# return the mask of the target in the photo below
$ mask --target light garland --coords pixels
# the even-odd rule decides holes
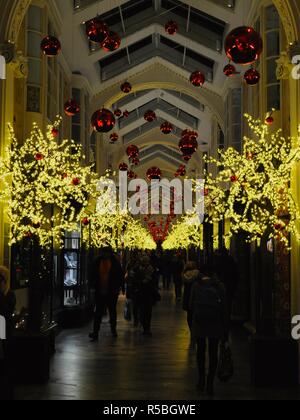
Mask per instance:
[[[203,224],[200,224],[199,220],[199,216],[196,214],[190,214],[185,216],[179,221],[174,225],[172,229],[162,246],[164,250],[170,250],[187,249],[193,246],[202,250],[204,249],[203,228]]]

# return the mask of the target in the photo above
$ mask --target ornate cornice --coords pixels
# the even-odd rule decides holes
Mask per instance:
[[[17,1],[13,1],[13,6],[12,6],[7,28],[6,33],[6,39],[13,43],[16,43],[18,38],[21,26],[24,19],[29,6],[31,2],[31,0],[19,0]]]
[[[288,42],[290,45],[294,44],[298,42],[298,37],[296,19],[297,18],[293,13],[291,5],[291,1],[287,0],[273,0],[274,3],[280,15],[281,19],[287,38]]]

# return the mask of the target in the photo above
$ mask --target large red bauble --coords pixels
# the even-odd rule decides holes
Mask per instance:
[[[157,167],[151,167],[147,172],[147,177],[149,181],[154,180],[160,180],[162,176],[162,171]]]
[[[165,26],[165,30],[169,35],[173,35],[177,34],[178,30],[179,30],[179,26],[177,22],[173,21],[168,21]]]
[[[128,165],[125,163],[121,163],[119,166],[119,170],[123,172],[126,172],[128,169]]]
[[[166,122],[161,125],[160,129],[163,134],[167,135],[171,133],[172,133],[173,129],[173,127],[171,123],[167,122]]]
[[[179,147],[185,158],[186,157],[191,156],[197,151],[198,147],[198,143],[196,139],[190,137],[190,136],[186,136],[182,138],[179,143]]]
[[[119,138],[119,135],[116,133],[112,133],[110,136],[110,141],[113,143],[117,142]]]
[[[121,87],[121,91],[127,94],[131,92],[132,90],[132,85],[128,82],[126,82],[122,84]]]
[[[152,110],[148,110],[144,115],[144,119],[148,122],[150,123],[155,121],[157,117],[156,118],[156,113],[153,111]]]
[[[236,73],[236,67],[231,64],[229,64],[224,67],[223,72],[226,75],[224,76],[230,77],[234,76]]]
[[[253,86],[259,83],[261,77],[260,74],[256,69],[252,68],[245,73],[244,78],[244,79],[248,85]]]
[[[116,122],[115,118],[113,114],[110,110],[103,108],[103,109],[96,111],[93,115],[91,121],[92,127],[98,132],[103,133],[107,133],[111,131],[114,127],[116,123]]]
[[[121,44],[121,39],[119,35],[115,32],[109,32],[108,36],[107,37],[101,45],[102,49],[108,52],[112,52],[118,50]]]
[[[44,38],[41,43],[41,49],[44,54],[45,55],[49,57],[54,57],[58,55],[61,50],[61,44],[59,40],[55,37],[52,36],[48,36]]]
[[[253,63],[258,60],[262,52],[263,48],[263,42],[261,37],[259,33],[255,31],[252,27],[243,26],[235,29],[231,32],[228,35],[225,42],[225,48],[226,54],[230,60],[237,64],[244,65],[248,65]]]
[[[72,117],[76,115],[80,112],[80,107],[76,100],[72,99],[70,99],[65,103],[64,108],[65,114],[70,117]]]
[[[107,38],[109,33],[109,29],[107,25],[102,21],[98,18],[95,18],[86,23],[86,33],[89,40],[93,42],[102,44],[106,39]]]
[[[204,85],[205,81],[205,75],[200,71],[195,71],[195,72],[191,74],[190,78],[190,82],[196,87],[202,87]]]
[[[129,145],[126,151],[127,155],[130,159],[134,159],[138,157],[139,153],[139,149],[138,147],[134,145],[130,145],[130,147]]]

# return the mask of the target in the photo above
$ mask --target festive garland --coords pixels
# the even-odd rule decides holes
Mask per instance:
[[[190,214],[185,216],[179,221],[173,227],[167,238],[162,245],[164,250],[170,250],[187,249],[193,246],[202,250],[204,246],[203,235],[203,226],[199,220],[199,216],[195,214]]]

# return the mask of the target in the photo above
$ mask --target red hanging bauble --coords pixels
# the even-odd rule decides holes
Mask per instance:
[[[80,112],[80,107],[76,100],[72,99],[70,99],[65,103],[64,108],[65,114],[70,117],[74,117],[76,115]]]
[[[74,178],[72,181],[72,185],[75,186],[81,185],[80,184],[80,179],[78,178]]]
[[[53,128],[51,131],[52,136],[55,138],[57,138],[59,135],[59,130],[57,128]]]
[[[122,84],[121,87],[121,91],[126,94],[129,94],[132,90],[132,85],[128,82],[126,82]]]
[[[185,165],[181,165],[178,170],[178,174],[181,176],[185,176],[186,174],[186,167]]]
[[[126,151],[127,155],[130,159],[134,159],[138,157],[139,155],[139,149],[138,147],[134,145],[130,145],[130,147],[129,145]]]
[[[114,111],[114,115],[119,118],[120,117],[122,116],[122,111],[119,109],[118,109]]]
[[[185,162],[189,162],[192,158],[192,155],[183,155],[183,159]]]
[[[230,32],[226,39],[225,44],[225,48],[226,54],[230,60],[237,64],[248,65],[253,63],[258,60],[262,52],[263,48],[263,42],[261,37],[259,33],[255,31],[252,27],[243,26],[237,28]]]
[[[52,36],[48,36],[44,38],[41,43],[41,49],[44,54],[45,55],[49,57],[54,57],[58,55],[61,50],[61,44],[59,40],[55,37]]]
[[[153,111],[152,110],[148,110],[144,115],[144,119],[148,122],[150,123],[155,121],[157,117],[156,118],[156,113]]]
[[[40,153],[37,153],[35,156],[35,160],[38,161],[42,161],[44,159],[44,155]]]
[[[102,48],[107,52],[112,52],[118,50],[121,44],[121,39],[119,35],[115,32],[109,32],[108,36],[107,37],[101,45]]]
[[[234,175],[230,177],[230,181],[233,183],[237,182],[238,181],[238,177],[235,175]]]
[[[272,115],[273,115],[273,111],[266,117],[265,122],[267,125],[272,125],[274,123],[274,119]]]
[[[119,170],[122,172],[126,172],[128,169],[128,165],[125,163],[121,163],[119,166]]]
[[[113,143],[117,142],[119,138],[119,135],[116,133],[112,133],[110,136],[110,141]]]
[[[185,158],[189,157],[190,158],[186,160],[190,160],[191,156],[197,151],[198,147],[198,143],[196,139],[192,139],[190,136],[186,136],[182,138],[179,143],[179,147]]]
[[[166,122],[162,124],[160,128],[161,132],[166,135],[171,134],[173,130],[173,127],[171,123],[167,122]]]
[[[261,76],[259,72],[256,69],[252,68],[245,73],[244,78],[244,79],[249,86],[253,86],[259,83]]]
[[[173,21],[170,21],[166,23],[165,27],[165,31],[170,35],[176,35],[179,29],[179,26],[177,22]]]
[[[234,76],[237,73],[236,68],[234,65],[230,64],[229,64],[224,67],[223,72],[226,75],[224,76],[230,77]]]
[[[140,159],[137,157],[132,159],[132,164],[136,166],[138,166],[140,163]]]
[[[130,170],[129,172],[128,170],[128,178],[132,180],[136,178],[136,175],[134,171]]]
[[[96,18],[91,20],[86,23],[86,33],[89,40],[93,42],[102,44],[106,39],[107,38],[109,33],[109,29],[107,25],[102,21],[98,18]]]
[[[204,85],[205,81],[205,75],[200,71],[195,71],[195,72],[191,74],[190,78],[190,82],[196,87],[202,87]]]
[[[86,217],[82,219],[82,225],[87,226],[91,223],[90,222],[88,218]]]
[[[103,109],[96,111],[93,115],[91,120],[92,126],[97,132],[103,133],[107,133],[111,131],[114,127],[116,123],[116,122],[115,118],[113,114],[110,110],[103,108]]]
[[[149,181],[156,180],[160,180],[162,176],[162,174],[161,170],[157,167],[151,167],[147,172],[147,177]]]
[[[130,114],[131,113],[127,110],[125,110],[123,114],[124,119],[125,118],[128,118]]]

